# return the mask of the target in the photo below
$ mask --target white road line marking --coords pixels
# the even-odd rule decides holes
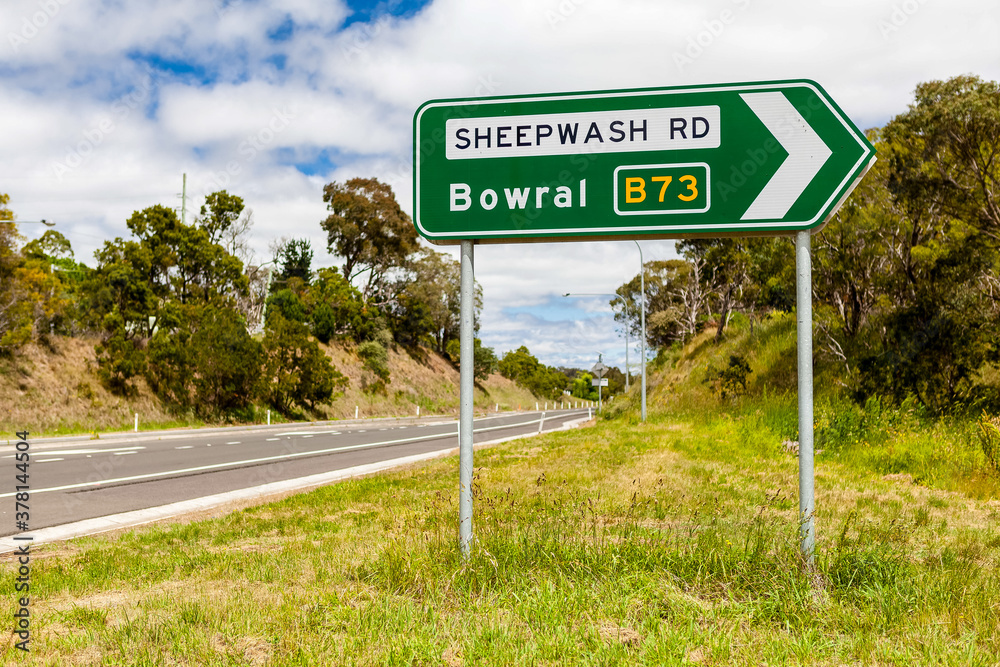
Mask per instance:
[[[139,452],[133,451],[125,451],[123,452],[117,452],[112,455],[116,456],[129,455],[133,454],[137,454]]]
[[[278,441],[281,439],[279,438],[267,438],[266,441]]]
[[[228,442],[225,444],[230,445],[236,445],[241,444],[241,441],[231,441],[233,442]]]
[[[312,438],[313,436],[313,434],[307,434],[302,436],[304,438]]]
[[[134,451],[147,449],[143,446],[135,446],[131,447],[127,447],[100,449],[95,449],[91,448],[85,449],[73,449],[63,450],[59,449],[51,450],[52,455],[68,456],[69,455],[85,455],[89,456],[95,454],[104,454],[113,453],[119,451]],[[11,455],[3,458],[13,458],[15,455]]]
[[[175,447],[176,450],[180,450],[191,449],[194,447],[189,445],[190,446],[181,446]]]
[[[62,458],[53,458],[51,459],[39,459],[34,462],[37,463],[45,463],[49,462],[62,461],[66,459]]]

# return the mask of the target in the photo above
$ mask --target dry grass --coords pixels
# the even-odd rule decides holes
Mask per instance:
[[[143,382],[139,383],[138,395],[132,399],[115,396],[102,386],[96,375],[95,340],[53,336],[50,348],[30,344],[16,357],[0,360],[0,430],[12,437],[15,431],[28,430],[35,435],[99,432],[132,428],[135,413],[140,413],[141,425],[177,423],[178,418],[165,409]]]

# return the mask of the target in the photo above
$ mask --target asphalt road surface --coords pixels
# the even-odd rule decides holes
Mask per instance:
[[[458,447],[458,421],[431,418],[404,423],[377,420],[366,422],[285,425],[262,428],[213,429],[205,432],[189,431],[179,435],[166,432],[101,440],[32,443],[30,451],[30,525],[33,530],[196,498],[391,459]],[[542,412],[527,412],[477,418],[474,423],[475,443],[538,432]],[[0,470],[8,480],[0,486],[0,536],[15,535],[15,457],[13,443],[0,456]],[[543,430],[553,430],[587,415],[587,409],[544,412]]]

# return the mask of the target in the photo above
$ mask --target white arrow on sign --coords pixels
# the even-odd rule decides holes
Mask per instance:
[[[742,98],[788,153],[787,157],[741,218],[747,220],[779,219],[783,218],[832,154],[830,149],[781,92],[741,93]]]

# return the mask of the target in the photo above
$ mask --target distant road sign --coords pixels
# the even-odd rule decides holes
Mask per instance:
[[[598,378],[602,378],[610,368],[600,361],[592,367],[591,372]]]
[[[669,238],[731,234],[787,234],[821,226],[831,217],[874,160],[875,149],[818,84],[804,80],[433,101],[421,105],[414,116],[414,221],[421,234],[433,242],[446,243],[467,239],[501,242],[603,237],[626,238]]]
[[[609,387],[609,378],[603,378],[601,379],[596,379],[592,380],[592,386],[596,387],[600,386],[601,387]]]

